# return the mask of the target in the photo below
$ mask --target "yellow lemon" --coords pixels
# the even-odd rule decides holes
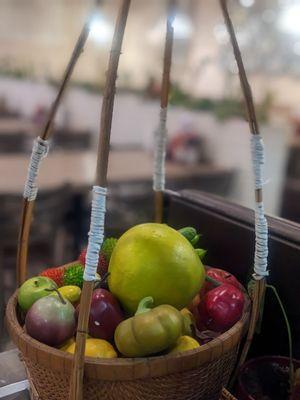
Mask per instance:
[[[127,312],[133,314],[136,310],[139,303],[144,297],[153,296],[155,305],[168,304],[180,310],[191,302],[202,286],[205,278],[205,271],[202,263],[189,241],[176,230],[164,224],[146,223],[131,228],[120,237],[113,251],[109,265],[109,274],[108,282],[110,291],[118,298]]]
[[[86,338],[85,356],[89,357],[106,358],[117,358],[117,354],[115,350],[111,344],[105,340],[92,338]],[[73,343],[65,350],[69,353],[74,354],[75,352],[75,343]]]
[[[75,302],[79,301],[81,294],[81,289],[77,286],[71,285],[67,285],[59,288],[58,287],[58,291],[62,294],[61,295],[72,303],[77,303]]]
[[[70,347],[71,344],[75,343],[75,338],[73,337],[69,339],[60,346],[58,348],[63,351],[66,351],[67,348]]]
[[[200,347],[200,344],[193,338],[189,336],[181,336],[177,341],[177,342],[174,347],[170,349],[169,354],[173,353],[177,353],[186,351],[194,349]]]

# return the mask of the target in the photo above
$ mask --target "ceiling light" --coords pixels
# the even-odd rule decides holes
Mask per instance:
[[[180,14],[175,17],[173,25],[174,29],[174,35],[176,39],[186,39],[192,35],[193,29],[190,19],[187,16]]]
[[[175,18],[173,23],[174,31],[174,39],[188,39],[192,35],[193,31],[193,27],[191,22],[189,18],[182,14],[178,14]],[[153,43],[157,43],[161,41],[165,34],[166,26],[166,19],[162,19],[148,32],[148,37]]]
[[[239,0],[240,4],[243,6],[248,8],[254,5],[255,1],[256,0]]]
[[[109,24],[101,15],[97,15],[92,18],[92,19],[90,23],[90,35],[91,39],[92,39],[99,43],[104,43],[110,41],[112,37],[113,31],[111,24]]]
[[[282,15],[279,22],[280,27],[282,30],[292,34],[300,34],[300,5],[294,3],[293,5],[289,6],[288,6],[283,10]]]

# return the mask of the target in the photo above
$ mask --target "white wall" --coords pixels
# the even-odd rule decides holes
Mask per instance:
[[[168,117],[168,136],[174,135],[186,121],[191,122],[206,139],[214,159],[215,163],[234,168],[238,170],[237,183],[231,196],[232,200],[247,206],[253,206],[253,190],[252,173],[250,159],[250,138],[247,123],[238,119],[233,119],[223,122],[216,120],[212,114],[201,112],[195,112],[176,107],[170,107]],[[114,112],[111,140],[113,144],[138,144],[147,149],[151,149],[153,142],[153,133],[158,122],[159,108],[159,102],[146,100],[134,95],[126,94],[117,94]],[[265,140],[267,157],[266,172],[265,201],[267,213],[277,214],[280,201],[281,188],[286,155],[286,151],[289,135],[285,126],[275,126],[270,125],[262,127],[262,134]],[[0,97],[5,97],[10,106],[19,110],[26,116],[30,117],[38,105],[49,106],[55,94],[54,89],[47,84],[0,78]],[[58,116],[58,123],[62,123],[65,110],[68,110],[71,127],[79,129],[89,129],[94,132],[96,141],[99,128],[101,97],[76,88],[69,90]]]

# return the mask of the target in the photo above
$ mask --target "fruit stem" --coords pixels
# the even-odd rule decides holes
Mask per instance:
[[[51,292],[55,292],[58,296],[59,298],[62,303],[63,304],[67,304],[65,300],[57,288],[54,287],[49,289],[46,288],[45,290]]]
[[[110,274],[111,273],[107,271],[103,276],[104,277],[100,277],[100,282],[102,282],[106,281]]]
[[[151,310],[154,303],[154,301],[153,297],[149,296],[142,299],[139,304],[136,312],[135,315],[141,314],[147,312]]]
[[[203,258],[204,258],[207,252],[207,250],[199,248],[195,249],[195,251],[199,257],[201,261]]]
[[[196,234],[192,240],[191,238],[191,243],[193,246],[194,247],[198,242],[200,238],[200,235],[198,234]]]
[[[211,283],[217,287],[222,285],[222,283],[207,275],[206,274],[205,279],[206,281]]]
[[[110,274],[110,272],[106,272],[103,276],[104,277],[100,277],[100,279],[96,279],[95,282],[95,288],[97,288],[101,287],[101,284],[105,283]]]
[[[181,228],[178,232],[184,236],[192,245],[193,247],[198,243],[200,236],[197,232],[195,228],[191,227],[183,227],[185,228]]]

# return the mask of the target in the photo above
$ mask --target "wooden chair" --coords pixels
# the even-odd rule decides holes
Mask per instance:
[[[92,145],[92,133],[88,131],[73,132],[69,130],[60,129],[54,132],[53,139],[53,143],[52,147],[57,149],[74,150],[89,150]]]
[[[36,205],[30,240],[30,247],[34,247],[36,250],[40,248],[39,255],[42,251],[49,266],[62,263],[68,258],[66,241],[68,237],[66,229],[66,219],[70,206],[70,198],[71,194],[67,185],[54,190],[40,191]],[[15,286],[15,258],[18,234],[19,233],[21,205],[23,200],[21,195],[5,195],[0,197],[0,221],[1,227],[0,246],[0,338],[3,331],[3,316],[4,310],[5,294],[13,290]],[[10,279],[13,283],[13,287],[8,288],[3,278],[9,276],[9,272],[14,275]],[[9,256],[13,254],[13,259]]]
[[[0,153],[19,153],[30,152],[31,141],[29,140],[28,136],[24,133],[1,133],[0,136]]]
[[[300,146],[293,145],[289,148],[286,172],[287,177],[300,179]]]
[[[281,207],[280,216],[298,223],[300,222],[300,178],[289,178],[285,181],[282,192]]]

